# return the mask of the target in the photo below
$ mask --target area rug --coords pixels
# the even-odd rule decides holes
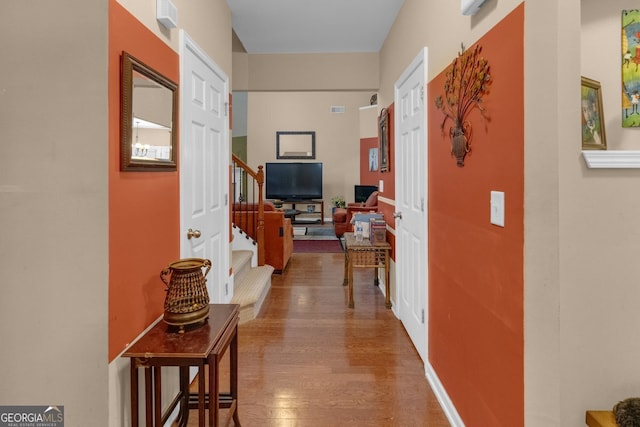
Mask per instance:
[[[338,253],[343,252],[342,248],[338,239],[328,240],[293,240],[293,253]]]
[[[333,227],[328,228],[326,227],[308,227],[306,230],[306,235],[313,236],[331,236],[335,237]]]
[[[332,223],[324,225],[313,226],[303,227],[294,227],[294,240],[335,240],[336,238]],[[303,229],[297,231],[295,229]],[[300,233],[304,230],[304,234]]]

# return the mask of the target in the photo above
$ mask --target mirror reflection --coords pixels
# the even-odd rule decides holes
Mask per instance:
[[[159,170],[176,169],[176,136],[174,132],[177,114],[177,85],[125,52],[124,51],[122,67],[122,113],[121,170]]]
[[[276,159],[315,159],[315,131],[278,131],[276,134]]]

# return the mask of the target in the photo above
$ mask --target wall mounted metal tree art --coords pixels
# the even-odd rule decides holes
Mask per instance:
[[[473,50],[465,50],[463,44],[461,50],[446,72],[446,78],[444,86],[444,94],[437,97],[435,101],[436,107],[444,113],[444,118],[441,124],[441,129],[444,135],[446,125],[448,120],[453,121],[448,131],[451,142],[451,153],[456,159],[458,167],[463,167],[465,157],[471,150],[470,146],[472,130],[468,117],[472,110],[477,108],[483,117],[486,117],[486,109],[481,105],[483,96],[488,92],[488,87],[491,82],[488,62],[480,54],[482,48],[478,44]]]

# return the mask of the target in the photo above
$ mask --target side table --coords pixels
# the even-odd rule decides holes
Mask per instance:
[[[390,295],[389,272],[389,253],[392,247],[388,242],[372,244],[367,238],[362,241],[357,241],[353,233],[345,233],[345,257],[344,278],[343,285],[348,285],[348,308],[354,308],[353,287],[353,268],[375,268],[375,274],[374,285],[379,285],[378,274],[378,268],[384,268],[385,272],[385,307],[391,309]]]
[[[138,376],[138,369],[144,369],[145,406],[146,426],[162,426],[176,406],[180,405],[178,420],[178,426],[187,426],[190,403],[189,382],[189,366],[198,367],[198,386],[197,403],[199,427],[205,427],[205,406],[208,406],[209,416],[208,426],[219,426],[219,407],[229,408],[236,426],[240,426],[237,410],[238,389],[237,384],[237,328],[239,316],[239,306],[235,304],[212,304],[209,308],[209,316],[202,326],[192,329],[186,329],[184,333],[177,333],[162,321],[157,324],[128,349],[122,356],[130,358],[131,394],[131,421],[133,427],[138,427],[139,409],[138,395],[139,391]],[[178,367],[180,374],[180,390],[165,413],[162,413],[161,390],[161,368],[164,366]],[[230,392],[224,396],[219,394],[219,363],[227,347],[230,352]],[[205,390],[205,365],[208,365],[208,390]]]

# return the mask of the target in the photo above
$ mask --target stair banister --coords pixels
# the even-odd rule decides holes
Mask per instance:
[[[258,166],[258,170],[255,171],[248,165],[234,154],[233,153],[232,158],[235,167],[239,167],[249,176],[250,176],[257,187],[258,193],[257,200],[247,201],[249,200],[243,200],[246,202],[257,203],[258,208],[256,225],[254,224],[256,237],[258,261],[258,265],[264,265],[265,256],[264,247],[264,203],[263,196],[264,176],[263,165]],[[231,194],[234,194],[234,201],[232,204],[232,218],[236,218],[233,212],[236,204],[235,197],[235,193],[232,188]],[[247,189],[249,185],[247,182]]]

